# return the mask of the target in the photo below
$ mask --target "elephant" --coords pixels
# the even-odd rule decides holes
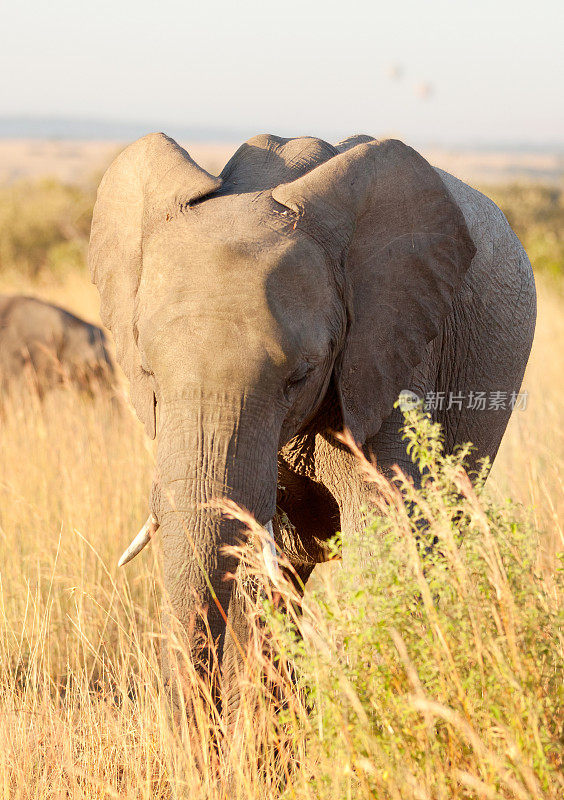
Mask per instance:
[[[9,393],[17,385],[20,390],[22,383],[35,390],[41,398],[51,390],[64,385],[70,385],[89,392],[101,390],[113,392],[116,381],[116,371],[108,349],[107,338],[102,329],[81,319],[60,307],[30,296],[18,295],[0,295],[0,387],[3,394]]]
[[[417,478],[401,435],[402,416],[395,404],[401,391],[466,398],[462,403],[445,403],[430,412],[443,426],[446,452],[469,440],[475,445],[474,459],[495,457],[511,413],[510,404],[481,407],[466,401],[473,392],[514,394],[520,389],[532,342],[536,313],[535,283],[528,257],[500,209],[484,195],[431,164],[403,142],[356,135],[335,145],[314,137],[286,138],[261,134],[241,145],[217,177],[206,172],[171,137],[155,132],[129,145],[108,168],[99,187],[92,222],[89,256],[90,274],[100,293],[102,319],[115,337],[118,360],[130,381],[130,398],[151,439],[157,437],[155,476],[149,500],[151,516],[122,561],[137,553],[160,526],[165,587],[172,614],[186,633],[187,648],[201,670],[208,662],[197,635],[208,629],[215,642],[222,676],[224,713],[233,721],[240,699],[241,646],[250,636],[244,605],[226,577],[236,572],[238,559],[228,547],[241,537],[241,524],[213,510],[213,498],[227,498],[242,506],[273,533],[304,586],[315,565],[328,558],[328,541],[340,530],[343,541],[364,527],[362,508],[368,494],[351,454],[334,433],[345,428],[385,475],[396,465]],[[284,513],[292,525],[271,527],[277,510]]]

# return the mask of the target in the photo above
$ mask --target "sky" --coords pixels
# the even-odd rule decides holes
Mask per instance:
[[[21,0],[1,6],[2,40],[0,51],[0,117],[24,115],[141,122],[172,133],[175,126],[253,133],[270,132],[285,136],[309,134],[333,139],[359,132],[378,136],[398,135],[411,143],[564,145],[564,0],[410,0],[364,1],[293,0],[277,3],[254,0],[113,0],[37,0],[33,3]]]

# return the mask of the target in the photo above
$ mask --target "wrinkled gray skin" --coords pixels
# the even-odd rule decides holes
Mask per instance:
[[[13,389],[17,381],[19,389],[22,382],[33,388],[42,396],[50,390],[63,385],[72,385],[85,391],[112,390],[115,378],[115,371],[107,346],[105,333],[99,328],[77,317],[62,308],[32,297],[0,295],[0,387],[3,392]]]
[[[398,429],[400,420],[392,405],[404,387],[418,392],[518,391],[532,343],[535,315],[535,289],[529,260],[500,210],[487,198],[450,175],[434,169],[412,149],[397,141],[377,142],[368,137],[355,137],[336,146],[311,138],[288,140],[261,135],[242,145],[217,178],[205,173],[173,139],[154,133],[129,146],[109,168],[100,187],[92,227],[90,261],[93,279],[100,289],[102,317],[116,338],[118,357],[131,382],[131,398],[150,436],[158,438],[157,466],[150,504],[162,528],[165,580],[173,610],[193,643],[203,623],[196,610],[203,607],[211,632],[218,641],[230,717],[238,704],[237,651],[203,577],[206,571],[241,643],[247,636],[244,610],[226,575],[236,570],[235,560],[221,550],[238,539],[241,526],[204,507],[213,497],[228,497],[250,510],[262,525],[272,519],[278,504],[295,528],[277,534],[305,583],[315,563],[327,557],[324,542],[339,529],[346,535],[363,524],[360,509],[365,492],[350,457],[330,433],[346,427],[385,472],[395,463],[412,472]],[[477,447],[476,457],[495,456],[511,412],[453,409],[435,414],[445,429],[447,450],[470,439]]]

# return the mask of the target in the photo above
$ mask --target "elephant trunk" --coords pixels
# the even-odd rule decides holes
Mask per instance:
[[[151,503],[161,527],[165,587],[172,613],[187,634],[187,644],[194,660],[204,666],[210,653],[199,645],[198,636],[209,632],[216,645],[220,660],[233,582],[230,578],[237,569],[236,557],[224,551],[224,546],[238,544],[244,537],[243,524],[224,517],[214,503],[225,497],[249,510],[262,525],[268,524],[275,512],[277,480],[277,449],[279,430],[274,423],[272,409],[262,408],[260,401],[236,398],[200,395],[194,401],[170,403],[161,408],[157,471]]]

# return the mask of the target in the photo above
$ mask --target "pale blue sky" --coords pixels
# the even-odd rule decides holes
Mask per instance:
[[[174,125],[235,128],[291,135],[306,133],[332,137],[356,132],[400,135],[413,141],[531,143],[564,143],[564,0],[453,0],[397,0],[393,2],[340,2],[293,0],[278,3],[249,0],[234,1],[146,0],[45,0],[33,3],[21,1],[2,6],[0,116],[28,114],[148,121],[158,128]],[[389,76],[394,64],[403,68],[401,77]],[[422,83],[433,88],[427,99],[421,96]]]

